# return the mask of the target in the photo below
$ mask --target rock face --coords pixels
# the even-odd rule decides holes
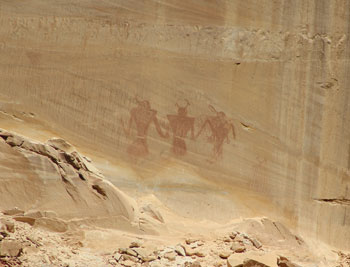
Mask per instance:
[[[42,227],[53,231],[62,232],[68,230],[65,222],[55,217],[59,217],[66,220],[77,219],[103,225],[106,218],[113,222],[109,226],[126,226],[133,221],[135,208],[128,197],[91,168],[92,164],[87,162],[74,148],[63,140],[59,140],[66,146],[52,146],[52,140],[47,143],[40,143],[0,129],[0,209],[4,211],[4,215],[13,215],[15,220]]]
[[[350,107],[349,74],[350,38],[350,2],[346,0],[246,1],[221,0],[217,1],[193,0],[185,1],[109,1],[81,0],[77,4],[67,0],[61,2],[32,0],[19,8],[19,1],[1,1],[0,6],[0,115],[3,120],[11,119],[15,121],[39,119],[66,136],[75,144],[82,144],[131,168],[152,184],[152,177],[174,162],[188,166],[204,179],[195,182],[194,187],[209,191],[213,185],[207,186],[203,181],[214,184],[217,188],[237,197],[239,190],[249,190],[253,197],[243,194],[242,203],[259,199],[256,203],[248,203],[249,211],[235,210],[238,217],[243,211],[255,216],[274,211],[288,223],[301,231],[340,248],[349,249],[350,231],[350,171]],[[130,209],[122,205],[101,206],[110,196],[119,200],[119,194],[95,177],[84,181],[77,173],[76,157],[71,152],[59,166],[51,160],[59,151],[46,145],[38,145],[30,149],[19,139],[9,136],[7,143],[0,139],[1,199],[2,207],[28,208],[37,205],[46,206],[69,218],[98,206],[95,212],[100,215],[108,213],[130,217]],[[59,202],[72,208],[66,210],[58,207],[55,197],[63,194],[67,197]],[[92,196],[86,202],[77,201],[77,195],[87,193]],[[55,194],[46,194],[42,187],[55,190]],[[18,197],[9,201],[8,196],[15,192]],[[174,178],[177,190],[183,183]],[[25,167],[8,169],[19,164]],[[81,190],[76,184],[84,185]]]

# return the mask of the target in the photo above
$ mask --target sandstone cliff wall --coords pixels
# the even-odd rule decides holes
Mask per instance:
[[[24,111],[33,113],[70,138],[73,143],[87,146],[133,168],[147,179],[174,161],[187,163],[203,178],[235,193],[235,187],[247,189],[272,202],[271,206],[299,229],[338,247],[350,248],[350,194],[349,189],[350,147],[349,66],[350,2],[345,0],[248,1],[200,0],[176,1],[125,1],[48,1],[30,0],[24,4],[17,1],[0,1],[0,109],[5,112],[9,105],[21,105]],[[235,131],[235,140],[232,133],[232,124]]]

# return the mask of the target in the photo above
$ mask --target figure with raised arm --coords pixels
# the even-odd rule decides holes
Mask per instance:
[[[234,126],[231,119],[227,118],[225,113],[221,111],[219,112],[211,105],[209,105],[209,109],[216,115],[212,116],[208,116],[204,122],[196,136],[197,139],[206,127],[208,127],[212,135],[209,137],[209,142],[213,144],[213,162],[219,160],[217,159],[222,159],[223,155],[223,147],[225,140],[230,144],[229,134],[231,130],[233,139],[235,139],[235,131]]]
[[[185,99],[186,105],[182,107],[177,103],[176,104],[177,110],[177,114],[172,115],[172,114],[167,115],[167,116],[173,136],[173,140],[172,149],[173,154],[177,156],[184,156],[187,151],[185,140],[190,132],[192,140],[194,137],[194,117],[187,116],[187,109],[190,104],[188,100]]]
[[[127,127],[125,125],[123,121],[121,121],[124,131],[127,136],[130,136],[131,129],[134,123],[135,125],[137,135],[126,151],[131,155],[138,157],[146,157],[149,153],[147,141],[148,132],[149,128],[152,123],[154,124],[158,134],[162,137],[165,138],[169,137],[168,133],[163,133],[157,118],[157,111],[152,109],[149,101],[145,100],[140,100],[136,95],[135,99],[137,103],[137,107],[133,108],[130,112],[130,116]]]

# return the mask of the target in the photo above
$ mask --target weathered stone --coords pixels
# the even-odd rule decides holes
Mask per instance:
[[[220,258],[225,259],[226,259],[233,253],[230,251],[223,251],[219,253]]]
[[[131,255],[129,256],[137,257],[138,254],[135,252],[135,250],[128,248],[126,250],[126,254]]]
[[[22,251],[22,247],[21,243],[17,241],[7,240],[3,240],[0,244],[0,256],[2,257],[6,257],[6,256],[10,257],[14,257],[19,256]]]
[[[14,208],[3,211],[3,214],[6,215],[10,216],[19,215],[23,215],[24,213],[24,211],[16,207],[14,207]]]
[[[142,243],[141,241],[137,240],[135,241],[133,241],[129,246],[129,248],[137,248],[141,247]]]
[[[191,263],[187,263],[186,262],[185,267],[201,267],[202,266],[200,262],[198,261],[196,261]]]
[[[124,261],[129,260],[130,261],[137,262],[138,260],[138,258],[127,254],[123,254],[122,257],[122,258]]]
[[[70,153],[76,151],[74,147],[71,144],[64,140],[60,138],[52,138],[47,141],[47,145],[48,144],[54,148],[58,150],[65,151],[63,152]]]
[[[195,255],[195,256],[200,257],[205,257],[206,255],[203,251],[199,250],[196,250]]]
[[[155,255],[151,254],[152,255],[149,255],[145,257],[142,258],[142,261],[147,262],[151,262],[156,260],[159,258]]]
[[[164,254],[164,258],[168,259],[170,261],[175,261],[177,254],[178,253],[172,252],[168,252]]]
[[[175,245],[175,252],[180,256],[186,256],[186,253],[184,249],[181,245],[177,245],[176,247]]]
[[[34,227],[43,228],[50,231],[59,232],[65,232],[68,230],[68,226],[66,222],[60,219],[56,218],[48,218],[45,217],[41,218],[37,218],[35,222]]]
[[[198,241],[198,239],[191,238],[187,238],[189,239],[185,239],[187,240],[185,241],[187,245],[189,245]]]
[[[23,222],[28,224],[32,226],[35,224],[36,219],[31,217],[23,216],[16,216],[14,217],[13,218],[13,219],[19,222]]]
[[[225,236],[223,239],[223,241],[227,243],[232,241],[232,240],[229,236]]]
[[[259,249],[263,246],[262,245],[257,239],[253,238],[252,238],[249,240],[253,243],[254,247],[257,247],[255,248]]]
[[[234,243],[231,247],[231,251],[232,250],[236,253],[242,253],[246,251],[246,250],[245,246],[238,243]]]
[[[195,255],[197,251],[196,250],[186,246],[184,248],[186,255],[187,256],[191,256]]]
[[[6,143],[10,145],[11,146],[21,146],[21,145],[24,141],[24,139],[22,137],[18,136],[10,136],[6,139]]]
[[[5,230],[11,233],[14,233],[15,231],[15,224],[11,221],[7,219],[1,219],[0,221],[2,222],[3,226],[2,225],[3,230]]]
[[[124,260],[126,261],[121,261],[120,264],[122,264],[124,266],[131,267],[135,266],[135,262],[134,262],[130,260]]]
[[[118,261],[122,258],[122,254],[121,254],[117,252],[118,253],[116,253],[112,256]]]
[[[233,241],[235,238],[239,233],[237,231],[233,231],[229,236]]]
[[[0,137],[5,138],[12,136],[13,136],[13,134],[3,129],[0,129]]]

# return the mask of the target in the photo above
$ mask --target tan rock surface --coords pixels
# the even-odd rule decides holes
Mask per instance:
[[[89,171],[85,165],[86,161],[78,154],[67,153],[59,149],[52,151],[50,145],[39,143],[23,137],[19,137],[15,132],[7,139],[0,138],[0,168],[1,172],[0,181],[0,209],[4,211],[4,215],[16,215],[15,220],[25,222],[54,231],[63,232],[69,229],[67,220],[82,220],[99,223],[99,219],[122,220],[129,220],[129,229],[135,217],[135,207],[132,200],[97,173]],[[26,211],[35,209],[44,211],[40,214],[33,214],[34,220],[27,216],[19,217]],[[25,143],[12,143],[13,139],[20,139],[27,143],[25,147],[20,146]],[[58,215],[62,219],[54,218],[47,210]],[[84,179],[81,178],[80,172],[84,172]],[[115,227],[120,227],[124,224],[114,224]]]
[[[98,1],[94,0],[56,1],[29,0],[24,3],[14,0],[0,2],[0,129],[0,174],[0,243],[16,240],[25,246],[21,257],[0,258],[0,266],[7,264],[81,266],[103,266],[138,259],[141,265],[143,256],[120,259],[112,257],[119,248],[128,247],[133,240],[143,237],[142,247],[155,253],[147,256],[151,266],[171,266],[171,262],[185,266],[219,266],[227,263],[219,254],[237,245],[245,248],[239,254],[283,255],[299,266],[328,266],[349,264],[349,254],[340,250],[350,250],[350,152],[349,64],[350,48],[350,2],[346,0],[280,0],[219,1],[196,0]],[[176,250],[177,243],[185,246],[186,240],[204,240],[187,244],[191,256],[181,256]],[[178,253],[174,262],[163,257],[165,253]],[[34,242],[26,239],[28,233],[33,234]]]
[[[36,124],[39,119],[46,130],[52,129],[69,138],[72,143],[100,154],[112,164],[118,163],[126,172],[136,174],[124,180],[110,174],[110,179],[118,185],[137,184],[140,180],[173,191],[171,195],[158,192],[159,197],[171,206],[196,217],[226,220],[236,216],[258,216],[273,213],[297,229],[336,246],[349,249],[349,197],[349,89],[348,61],[349,51],[349,1],[308,0],[286,1],[170,1],[148,1],[137,3],[121,0],[102,2],[90,0],[81,0],[76,3],[66,0],[60,2],[31,0],[24,7],[17,1],[2,1],[0,8],[0,101],[1,121],[15,129],[19,129],[41,137]],[[181,180],[174,174],[160,184],[156,177],[176,163],[188,179]],[[182,199],[203,204],[195,211],[190,204],[180,205],[173,199]],[[220,205],[222,210],[215,209],[216,203],[237,202],[233,210],[228,205]],[[34,159],[30,157],[29,162],[12,153],[24,166]],[[208,190],[214,194],[208,200],[200,195]],[[27,130],[23,125],[24,121],[31,124],[34,130]],[[222,143],[228,133],[230,144]],[[235,130],[235,139],[230,131],[231,123]],[[143,127],[141,121],[150,126],[147,132]],[[221,192],[227,192],[232,197],[222,197]],[[44,159],[36,158],[37,164],[43,164]],[[192,172],[198,173],[198,179],[193,180]],[[195,140],[190,139],[193,125]],[[155,122],[153,115],[158,118],[159,128]],[[177,190],[180,186],[188,191]]]

